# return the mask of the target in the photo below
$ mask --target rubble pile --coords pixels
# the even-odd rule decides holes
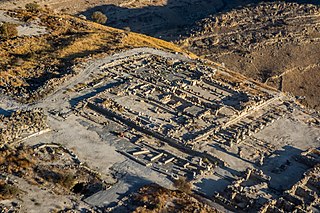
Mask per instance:
[[[46,121],[46,117],[42,109],[35,109],[28,111],[19,111],[13,112],[8,118],[0,114],[0,141],[1,145],[9,143],[28,135],[35,133],[48,128]]]
[[[137,146],[135,150],[121,151],[120,152],[134,161],[142,165],[149,167],[153,170],[165,175],[170,178],[175,180],[180,177],[184,177],[188,180],[194,180],[201,177],[205,175],[212,174],[215,165],[213,165],[207,158],[204,163],[204,158],[194,157],[190,160],[183,158],[177,154],[171,153],[167,150],[156,149],[141,141]],[[215,161],[217,165],[218,162]]]
[[[1,202],[0,207],[0,209],[4,212],[17,213],[21,212],[20,209],[19,205],[18,207],[14,206],[15,204],[14,202],[14,205],[2,204]]]
[[[283,196],[278,199],[270,201],[263,206],[260,211],[262,213],[267,212],[265,213],[278,212],[318,212],[320,209],[320,184],[319,186],[320,180],[320,164],[318,164],[304,174],[304,177],[289,190],[285,191]]]
[[[216,193],[214,197],[215,200],[231,209],[238,211],[247,211],[245,212],[257,210],[268,200],[268,195],[262,191],[269,189],[268,184],[271,178],[263,173],[261,170],[253,169],[247,169],[243,175],[243,176],[236,180],[223,191],[223,193]]]

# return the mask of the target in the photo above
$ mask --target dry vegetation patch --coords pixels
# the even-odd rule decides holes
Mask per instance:
[[[219,212],[213,208],[201,201],[195,198],[192,194],[188,194],[184,192],[180,191],[172,190],[165,188],[156,184],[151,184],[145,186],[141,188],[136,192],[132,194],[128,197],[124,203],[121,200],[118,205],[114,210],[122,212],[149,213],[171,212],[180,213],[214,213]],[[103,207],[101,210],[104,211]]]
[[[154,184],[147,186],[141,188],[135,197],[136,202],[140,202],[140,206],[136,208],[135,212],[178,212],[190,212],[213,213],[218,211],[199,201],[190,195],[183,192],[170,190]]]

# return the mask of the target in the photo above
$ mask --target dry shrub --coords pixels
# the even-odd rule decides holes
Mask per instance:
[[[0,157],[0,162],[1,172],[14,173],[18,174],[16,175],[22,174],[22,172],[31,169],[34,164],[34,160],[33,160],[31,155],[32,151],[28,149],[24,150],[13,150],[9,149],[11,150],[4,150],[0,152],[1,158]]]
[[[49,182],[58,184],[62,186],[67,189],[71,189],[74,185],[75,181],[75,176],[70,173],[63,173],[60,171],[54,171],[46,169],[40,168],[39,167],[35,169],[39,176],[45,180]]]
[[[61,178],[59,182],[58,183],[64,187],[68,189],[70,189],[74,186],[75,180],[75,176],[73,174],[69,173],[65,174],[61,174]]]
[[[134,197],[133,204],[135,207],[134,213],[159,212],[171,212],[184,213],[191,212],[212,213],[216,213],[217,211],[204,203],[198,200],[190,194],[185,193],[180,191],[171,190],[167,189],[155,184],[153,184],[142,187],[139,191]]]
[[[93,21],[94,21],[101,24],[105,24],[107,20],[107,19],[106,15],[99,11],[97,11],[93,13],[91,17]]]
[[[185,177],[178,177],[180,178],[174,181],[174,185],[179,191],[187,193],[191,193],[192,188],[192,184],[190,182],[189,183]]]
[[[18,32],[15,24],[9,23],[3,23],[0,27],[0,35],[2,38],[9,39],[17,36],[18,34]]]
[[[15,197],[19,194],[20,190],[16,187],[3,182],[0,182],[0,199],[9,199]]]

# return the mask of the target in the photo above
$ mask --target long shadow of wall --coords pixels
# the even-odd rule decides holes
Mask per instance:
[[[290,145],[287,145],[282,148],[284,150],[279,150],[274,152],[274,156],[267,159],[263,166],[260,169],[267,175],[271,177],[271,180],[269,186],[272,188],[277,190],[281,192],[289,189],[303,177],[303,175],[310,167],[295,160],[294,159],[295,156],[299,156],[303,151]]]
[[[4,109],[0,107],[0,115],[9,116],[11,115],[13,111],[9,111]]]
[[[179,35],[183,35],[198,21],[204,18],[217,13],[228,11],[234,8],[245,6],[245,5],[258,3],[264,1],[258,0],[187,0],[183,1],[173,0],[168,0],[167,4],[163,6],[151,6],[140,8],[125,8],[116,6],[111,4],[98,6],[89,9],[81,13],[88,17],[95,11],[100,11],[106,14],[108,18],[107,25],[118,28],[122,28],[129,27],[132,31],[156,37],[161,37],[167,40],[174,40],[179,38]],[[320,4],[318,0],[286,0],[286,2],[292,2],[305,3]]]

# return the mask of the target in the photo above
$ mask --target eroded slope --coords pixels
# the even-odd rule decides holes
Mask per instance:
[[[256,5],[233,10],[229,12],[215,15],[205,19],[195,28],[194,33],[190,38],[185,40],[184,43],[188,48],[196,53],[214,61],[224,63],[226,67],[239,72],[253,78],[269,84],[283,91],[292,93],[297,96],[301,96],[302,101],[305,105],[319,110],[320,105],[319,100],[319,56],[320,44],[319,40],[320,32],[319,24],[320,18],[320,10],[318,6],[302,4],[278,2],[279,3],[263,3]]]

